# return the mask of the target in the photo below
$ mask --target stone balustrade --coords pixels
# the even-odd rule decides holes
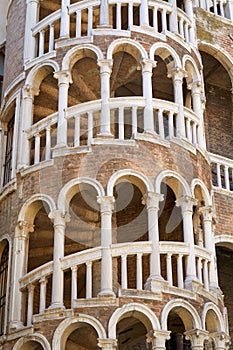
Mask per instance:
[[[223,189],[225,189],[229,191],[233,191],[233,160],[226,158],[225,157],[213,154],[210,154],[210,158],[212,166],[213,185],[218,188]]]

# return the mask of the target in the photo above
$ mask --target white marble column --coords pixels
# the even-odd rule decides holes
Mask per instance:
[[[10,311],[10,328],[12,329],[20,327],[22,324],[22,319],[23,295],[19,288],[19,279],[25,275],[27,271],[28,251],[29,238],[29,234],[34,231],[33,225],[31,223],[24,221],[20,221],[17,225],[15,235],[13,247],[13,252],[12,275],[12,281]]]
[[[214,349],[217,350],[228,350],[231,343],[230,338],[231,337],[224,332],[217,332],[215,333],[211,333],[210,336],[213,339],[214,343]]]
[[[195,44],[196,43],[195,38],[195,32],[194,30],[195,26],[195,22],[193,14],[193,5],[192,0],[184,0],[184,5],[186,14],[187,14],[191,21],[191,27],[189,31],[189,42],[193,44]]]
[[[202,207],[198,210],[202,215],[203,225],[204,237],[205,247],[210,253],[211,255],[210,268],[209,274],[210,272],[209,278],[210,290],[216,290],[218,287],[217,264],[216,266],[216,255],[214,239],[214,235],[212,229],[213,214],[213,210],[211,206],[205,206],[207,207]]]
[[[33,103],[35,94],[39,94],[39,91],[35,91],[31,86],[27,85],[23,88],[22,114],[21,129],[21,137],[19,140],[19,161],[18,168],[22,168],[28,166],[30,163],[30,144],[28,140],[26,131],[32,126],[33,120]]]
[[[116,350],[117,348],[117,339],[98,339],[98,344],[97,344],[99,348],[101,348],[103,350]]]
[[[198,144],[202,149],[206,149],[205,139],[204,132],[204,121],[203,117],[202,98],[202,90],[201,83],[198,81],[194,83],[192,83],[191,88],[192,101],[193,105],[193,110],[195,114],[199,117],[200,124],[198,128]]]
[[[68,146],[67,145],[67,120],[65,119],[65,115],[64,111],[68,106],[68,94],[69,84],[72,83],[71,74],[67,71],[66,71],[55,72],[54,77],[59,80],[58,81],[59,90],[58,107],[58,115],[57,136],[57,141],[56,148],[60,148]]]
[[[192,219],[193,211],[193,206],[197,204],[197,201],[193,198],[186,195],[181,197],[176,200],[176,205],[180,207],[181,207],[182,214],[183,220],[183,230],[184,242],[189,244],[189,254],[187,258],[186,271],[185,284],[185,288],[189,289],[192,288],[192,281],[196,281],[197,280],[196,275],[196,266],[195,257],[194,244],[193,223]]]
[[[101,197],[98,197],[98,203],[100,204],[101,216],[101,246],[102,250],[101,271],[101,291],[98,296],[114,296],[114,293],[112,289],[113,282],[112,269],[112,258],[111,254],[112,234],[112,214],[114,206],[114,197],[110,196],[105,196]]]
[[[61,268],[61,260],[64,256],[65,231],[66,223],[70,220],[70,216],[68,214],[64,214],[59,210],[55,210],[49,214],[49,218],[53,220],[54,224],[54,242],[53,261],[53,265],[52,288],[52,302],[50,308],[64,308],[63,300],[64,278],[64,274]]]
[[[17,164],[18,157],[19,139],[19,133],[20,115],[20,110],[21,98],[19,93],[16,98],[15,114],[14,119],[14,131],[13,136],[12,155],[12,162],[11,179],[15,178],[16,174]]]
[[[112,70],[112,66],[113,62],[112,60],[104,59],[102,60],[98,60],[98,64],[100,68],[101,86],[101,107],[100,128],[100,134],[97,136],[106,137],[114,137],[111,133],[110,109],[109,103],[110,93],[110,78]]]
[[[153,133],[155,132],[154,121],[153,111],[152,100],[152,73],[153,69],[156,65],[156,62],[152,60],[146,59],[145,58],[142,62],[142,73],[143,93],[143,97],[145,97],[146,101],[144,112],[144,132],[149,133]]]
[[[169,16],[169,27],[170,31],[174,33],[178,33],[178,20],[177,13],[177,1],[175,0],[168,0],[168,3],[172,4],[172,11]]]
[[[204,341],[209,339],[209,332],[203,330],[197,329],[192,329],[194,330],[186,331],[185,334],[186,339],[191,341],[191,349],[194,350],[203,350],[204,348]]]
[[[109,5],[108,0],[101,0],[100,9],[100,27],[104,27],[106,28],[110,27],[109,20]]]
[[[34,36],[32,34],[32,29],[36,24],[38,22],[39,16],[39,0],[27,0],[26,17],[25,29],[24,48],[24,61],[26,62],[34,58],[36,54],[36,40]]]
[[[180,138],[184,138],[185,136],[185,132],[184,111],[183,90],[183,79],[186,75],[185,71],[178,67],[175,68],[168,71],[168,78],[172,77],[173,81],[174,93],[174,101],[178,106],[178,115],[176,121],[176,136]]]
[[[159,238],[158,213],[159,209],[159,202],[163,200],[163,195],[158,193],[148,192],[143,199],[143,203],[146,204],[148,215],[148,230],[149,240],[152,244],[152,252],[150,258],[150,274],[149,278],[146,283],[146,288],[150,290],[153,289],[153,285],[157,279],[159,281],[163,280],[161,273],[160,259]]]
[[[147,342],[152,344],[152,350],[165,350],[166,348],[166,340],[169,340],[170,338],[170,331],[160,330],[151,330],[147,335]]]
[[[68,8],[70,4],[70,0],[61,0],[61,16],[60,33],[60,37],[61,39],[65,39],[70,37],[70,18],[68,10]]]

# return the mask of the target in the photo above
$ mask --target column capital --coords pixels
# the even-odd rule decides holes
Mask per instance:
[[[159,209],[159,202],[164,200],[164,195],[159,193],[149,192],[148,192],[143,196],[142,200],[142,204],[147,205],[147,209],[153,209],[151,208],[158,209]]]
[[[35,285],[31,283],[27,285],[28,292],[31,293],[34,291],[35,287]]]
[[[215,345],[215,349],[218,350],[223,350],[228,349],[228,347],[230,344],[230,336],[228,335],[224,332],[214,332],[216,333],[211,333],[210,336],[213,340]]]
[[[186,195],[185,195],[181,197],[179,197],[176,201],[176,206],[181,207],[183,213],[186,212],[192,212],[193,210],[193,206],[198,204],[198,201],[194,198],[190,196]]]
[[[111,74],[112,71],[113,61],[112,59],[98,59],[98,62],[97,63],[100,68],[100,73],[106,73]]]
[[[167,74],[168,79],[169,78],[173,78],[173,81],[178,81],[182,82],[183,80],[183,78],[187,77],[187,72],[183,69],[179,67],[175,67],[175,68],[170,69]]]
[[[23,90],[22,95],[23,93],[23,99],[29,99],[33,100],[35,95],[36,96],[39,95],[39,90],[40,92],[39,88],[32,87],[30,84],[25,84],[27,85],[23,86]]]
[[[198,81],[193,81],[187,84],[190,86],[190,90],[191,89],[193,94],[201,94],[202,92],[202,84],[200,80],[196,80]]]
[[[34,225],[32,223],[25,221],[22,220],[17,223],[18,232],[17,237],[23,239],[28,239],[29,237],[29,233],[35,232],[34,231]]]
[[[27,0],[26,3],[27,5],[31,3],[35,3],[39,5],[40,0]]]
[[[199,211],[199,212],[202,216],[204,221],[207,221],[212,222],[213,218],[213,208],[210,206],[206,206],[204,207],[200,207],[198,211]]]
[[[152,330],[146,335],[147,339],[147,343],[151,343],[152,345],[152,349],[165,349],[165,343],[167,342],[165,341],[170,339],[170,335],[171,331],[159,330]]]
[[[157,62],[153,60],[149,59],[145,59],[145,58],[141,60],[142,72],[143,73],[147,72],[152,73],[152,69],[156,67],[157,66]]]
[[[106,213],[107,215],[107,213],[111,214],[114,208],[115,198],[112,196],[101,196],[97,197],[97,203],[100,204],[101,214]]]
[[[117,339],[98,339],[98,347],[99,347],[104,350],[113,350],[117,348]]]
[[[70,216],[69,214],[65,212],[65,213],[60,210],[55,210],[51,212],[50,212],[48,216],[54,223],[54,226],[61,225],[63,226],[64,225],[68,222],[70,221]]]
[[[185,337],[186,339],[191,341],[192,349],[198,349],[203,350],[204,346],[204,341],[209,339],[209,333],[210,332],[199,329],[194,329],[185,332]]]
[[[72,80],[71,73],[67,70],[62,70],[64,71],[59,71],[54,73],[54,78],[58,80],[58,85],[68,85],[72,83],[73,82]]]

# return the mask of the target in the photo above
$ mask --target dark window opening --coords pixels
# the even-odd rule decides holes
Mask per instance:
[[[6,306],[6,299],[7,283],[8,265],[9,253],[9,249],[8,244],[7,244],[3,251],[0,263],[0,336],[2,336],[4,332],[5,308]]]
[[[9,122],[7,126],[7,130],[5,133],[7,137],[6,143],[5,162],[4,167],[4,171],[3,186],[4,186],[11,180],[12,162],[13,141],[14,127],[14,115]]]

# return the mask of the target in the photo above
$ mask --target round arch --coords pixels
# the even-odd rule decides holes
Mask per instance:
[[[232,70],[233,60],[229,53],[227,52],[221,47],[217,45],[214,45],[200,41],[198,48],[199,50],[211,55],[221,63],[228,73],[230,79],[233,87],[233,74]]]
[[[223,317],[219,309],[215,304],[211,302],[206,302],[208,303],[205,303],[202,314],[202,323],[203,329],[212,332],[224,332],[226,331],[225,328]],[[210,319],[208,322],[209,322],[212,324],[209,326],[214,327],[214,329],[210,328],[210,329],[206,329],[207,317],[208,312],[211,312]],[[208,328],[208,324],[207,327]]]
[[[112,42],[109,46],[107,52],[107,59],[112,59],[113,57],[113,55],[116,51],[118,46],[119,47],[124,46],[124,51],[125,51],[135,57],[135,54],[132,53],[132,50],[129,50],[130,47],[139,52],[141,57],[139,58],[143,59],[147,59],[148,57],[147,53],[143,46],[139,43],[130,39],[122,38],[124,39],[118,39]]]
[[[62,70],[68,71],[72,71],[71,70],[75,62],[77,62],[77,61],[82,54],[82,50],[87,50],[91,51],[95,56],[96,54],[97,59],[100,60],[104,58],[102,51],[96,46],[91,44],[82,44],[84,45],[79,45],[74,47],[67,52],[63,59],[62,64]]]
[[[195,196],[194,191],[195,193],[195,188],[196,186],[200,186],[202,190],[202,194],[203,194],[206,205],[212,206],[212,200],[209,192],[205,184],[199,179],[196,178],[192,180],[191,185],[191,194],[194,198]]]
[[[38,333],[35,333],[31,335],[28,335],[19,339],[16,343],[12,349],[13,350],[19,350],[28,342],[33,341],[38,343],[42,346],[44,350],[51,350],[51,349],[50,345],[48,341],[43,335]]]
[[[38,201],[43,202],[44,202],[48,205],[50,213],[56,209],[56,206],[54,200],[49,196],[45,194],[35,194],[26,201],[20,211],[18,217],[18,221],[23,221],[27,219],[27,215],[28,211],[33,204],[34,203]],[[30,218],[34,216],[35,216],[36,212],[38,208],[34,208],[36,209],[30,210]]]
[[[44,62],[40,64],[39,64],[32,68],[27,77],[25,83],[25,87],[31,87],[35,90],[36,94],[42,81],[47,75],[48,73],[48,68],[50,69],[52,68],[54,72],[55,73],[59,71],[60,69],[58,63],[52,60],[48,60]]]
[[[123,169],[114,173],[110,178],[107,185],[107,195],[109,196],[113,196],[113,190],[115,185],[121,177],[122,178],[126,178],[130,176],[132,176],[142,181],[146,188],[147,192],[153,192],[154,190],[153,186],[150,180],[145,175],[140,172],[136,170],[130,169]]]
[[[161,326],[163,330],[167,330],[167,324],[169,313],[173,310],[177,308],[177,313],[178,315],[182,320],[184,324],[186,331],[188,330],[195,329],[202,329],[202,324],[201,319],[196,310],[191,304],[186,301],[182,299],[176,299],[168,302],[163,309],[161,315]]]
[[[192,78],[192,82],[202,81],[201,80],[201,76],[196,64],[196,63],[193,58],[186,54],[182,59],[182,66],[185,71],[187,71],[189,79],[190,78]],[[190,65],[192,69],[192,72],[189,72],[189,69],[186,69],[187,64],[188,65]]]
[[[108,328],[108,334],[110,339],[116,339],[116,327],[118,322],[122,319],[129,316],[132,316],[138,319],[143,323],[147,330],[147,331],[152,330],[160,330],[160,325],[159,321],[154,313],[146,306],[142,304],[136,303],[132,303],[130,304],[126,304],[121,308],[116,309],[113,313],[109,321]]]
[[[84,184],[88,184],[95,188],[97,192],[98,196],[104,196],[105,194],[104,190],[102,186],[97,180],[86,177],[79,177],[81,178],[73,179],[70,181],[63,187],[58,196],[58,209],[64,212],[67,211],[67,204],[74,194],[75,192],[75,186],[76,186],[82,183]]]
[[[79,314],[79,316],[77,317],[73,317],[65,320],[61,322],[55,331],[54,334],[52,341],[52,348],[55,349],[60,350],[64,350],[65,348],[65,343],[68,337],[77,327],[78,323],[85,323],[93,327],[96,331],[99,339],[106,339],[106,333],[104,328],[100,321],[95,318],[92,316],[87,315],[83,314]]]
[[[170,170],[163,170],[165,171],[161,171],[157,176],[155,180],[155,191],[156,193],[160,193],[161,191],[161,184],[164,179],[176,179],[181,186],[182,191],[181,192],[179,187],[178,191],[174,191],[177,197],[177,198],[183,195],[186,195],[191,196],[191,192],[188,184],[184,178],[182,176],[175,172]]]
[[[159,42],[154,44],[153,44],[150,49],[150,59],[153,60],[154,60],[154,56],[157,51],[158,54],[163,60],[168,57],[168,52],[172,57],[174,62],[173,67],[181,67],[181,62],[179,57],[175,51],[175,50],[171,48],[168,44]]]

